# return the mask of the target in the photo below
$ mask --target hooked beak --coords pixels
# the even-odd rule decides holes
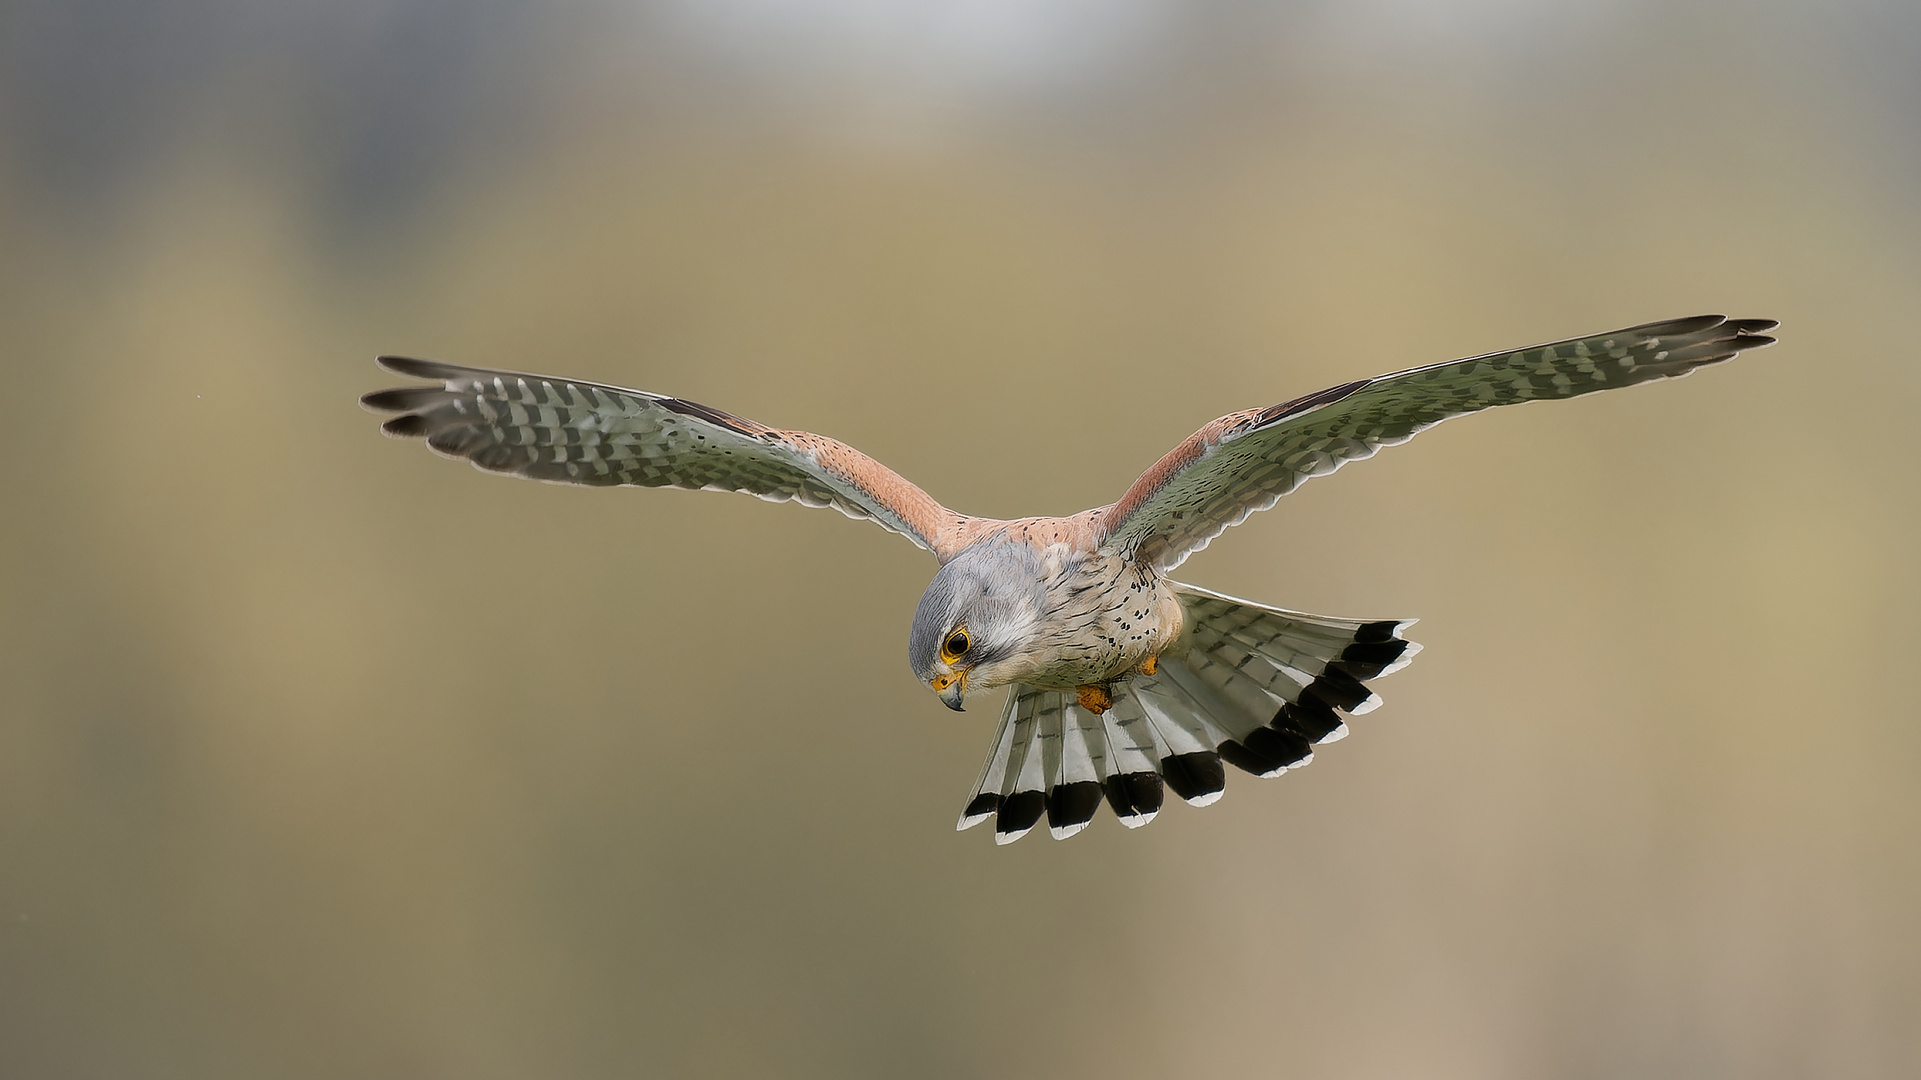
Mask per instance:
[[[964,711],[962,703],[965,691],[965,674],[962,672],[938,674],[929,684],[936,692],[945,705],[955,711]]]

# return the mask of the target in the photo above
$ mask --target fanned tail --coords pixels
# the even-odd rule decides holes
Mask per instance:
[[[1019,839],[1037,823],[1045,809],[1045,777],[1041,750],[1036,746],[1043,704],[1051,707],[1056,742],[1058,738],[1059,695],[1042,692],[1029,687],[1014,686],[1007,699],[993,749],[956,827],[965,830],[993,816],[996,820],[996,842],[1004,844]]]
[[[1162,755],[1146,714],[1131,696],[1123,694],[1101,718],[1108,752],[1103,780],[1103,791],[1109,805],[1123,825],[1131,829],[1145,825],[1155,817],[1163,802]]]
[[[995,815],[1003,800],[1003,786],[1008,770],[1018,730],[1017,711],[1024,687],[1015,686],[1008,695],[991,750],[967,804],[957,823],[957,830],[964,831]]]
[[[1058,760],[1049,766],[1046,799],[1046,812],[1051,835],[1058,840],[1074,835],[1089,824],[1102,802],[1103,784],[1109,768],[1107,764],[1108,747],[1101,716],[1065,699],[1062,711],[1062,735],[1058,745]]]
[[[1127,739],[1120,740],[1118,751],[1111,751],[1103,718],[1084,709],[1061,693],[1016,685],[1008,697],[992,751],[956,828],[962,831],[995,816],[997,843],[1009,843],[1026,834],[1045,814],[1052,836],[1062,840],[1086,827],[1100,805],[1107,781],[1116,766],[1131,771],[1138,788],[1142,761]],[[1129,802],[1129,815],[1139,817],[1133,802]],[[1122,792],[1131,800],[1136,798],[1122,784]],[[1137,800],[1144,806],[1151,801],[1143,794]],[[1155,798],[1146,816],[1159,807]]]
[[[1079,705],[1070,693],[1013,686],[989,757],[956,828],[965,829],[994,816],[997,844],[1025,836],[1045,814],[1055,839],[1070,837],[1089,825],[1104,798],[1124,826],[1135,829],[1153,819],[1163,802],[1163,786],[1195,807],[1220,799],[1226,780],[1223,762],[1262,777],[1275,777],[1311,762],[1315,745],[1336,741],[1347,734],[1345,716],[1369,713],[1381,703],[1366,682],[1404,667],[1422,647],[1400,635],[1414,620],[1369,621],[1324,617],[1257,604],[1175,582],[1187,620],[1179,645],[1160,657],[1155,675],[1137,675],[1112,687],[1112,706],[1099,716]]]
[[[1172,659],[1161,661],[1162,675],[1142,678],[1127,687],[1122,708],[1139,709],[1159,750],[1160,773],[1167,787],[1192,806],[1206,806],[1217,800],[1225,788],[1225,777],[1216,748],[1224,736],[1208,722],[1203,709],[1170,684],[1165,692],[1143,692],[1162,689],[1165,674]]]

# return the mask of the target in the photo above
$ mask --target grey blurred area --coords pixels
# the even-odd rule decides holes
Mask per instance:
[[[0,521],[0,1074],[9,1077],[1915,1077],[1921,1064],[1921,712],[1914,704],[1921,378],[1909,333],[1921,294],[1921,8],[1888,0],[1759,4],[1401,0],[1314,2],[607,0],[15,0],[0,7],[0,363],[7,391]],[[1184,581],[1336,616],[1416,617],[1425,651],[1346,740],[1279,782],[1235,775],[1219,805],[1002,848],[951,827],[990,738],[995,701],[952,715],[908,673],[904,634],[933,561],[871,525],[731,495],[559,488],[494,478],[383,437],[354,398],[393,382],[370,362],[383,351],[564,374],[656,390],[856,444],[964,512],[1008,517],[1098,506],[1202,421],[1386,370],[1702,310],[1782,319],[1782,344],[1670,385],[1464,419],[1298,492],[1181,567]]]

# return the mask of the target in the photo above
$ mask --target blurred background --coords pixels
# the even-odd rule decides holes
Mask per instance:
[[[1913,683],[1921,384],[1909,331],[1921,306],[1921,8],[1895,0],[1176,3],[1172,0],[561,0],[13,0],[0,6],[0,358],[7,390],[0,520],[0,1073],[10,1077],[1912,1077],[1921,1069],[1921,734]],[[951,715],[906,670],[905,632],[934,562],[896,537],[836,515],[696,492],[576,490],[493,478],[381,436],[354,398],[397,381],[371,364],[384,351],[638,385],[852,442],[971,514],[1067,513],[1112,500],[1155,457],[1210,417],[1397,368],[1704,310],[1782,319],[1782,344],[1675,384],[1453,423],[1287,499],[1180,568],[1184,581],[1340,616],[1417,617],[1425,651],[1346,740],[1282,782],[1233,775],[1224,801],[1128,833],[1107,816],[1069,844],[952,832],[999,704]]]

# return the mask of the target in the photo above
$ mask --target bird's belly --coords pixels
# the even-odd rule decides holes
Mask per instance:
[[[1046,615],[1035,672],[1019,681],[1039,688],[1067,690],[1090,685],[1105,685],[1129,675],[1169,646],[1179,635],[1182,626],[1181,607],[1175,594],[1159,576],[1117,559],[1090,561],[1049,591],[1055,601]]]

